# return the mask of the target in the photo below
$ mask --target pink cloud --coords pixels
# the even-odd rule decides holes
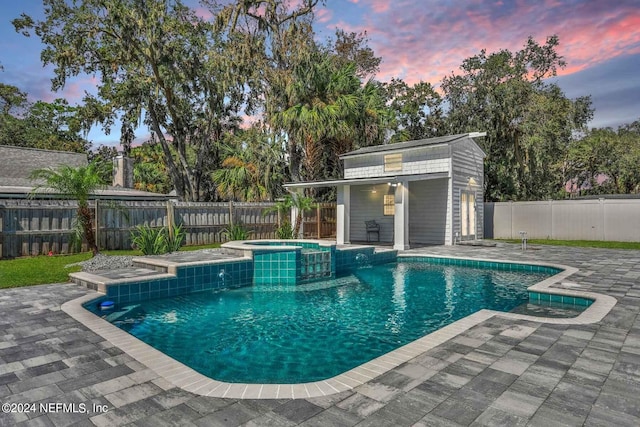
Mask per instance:
[[[265,118],[261,115],[250,115],[242,114],[241,117],[242,121],[240,125],[241,130],[242,129],[249,129],[256,124],[257,124]]]
[[[333,17],[333,11],[330,10],[325,8],[321,8],[315,12],[316,21],[322,24],[325,24],[331,21]]]
[[[370,45],[383,60],[378,78],[382,80],[400,77],[411,83],[423,80],[436,84],[446,75],[458,70],[463,60],[485,49],[490,53],[500,49],[521,50],[529,35],[543,45],[547,36],[557,34],[561,40],[557,52],[564,57],[569,65],[558,74],[570,74],[618,56],[640,53],[640,9],[631,1],[621,1],[615,6],[607,6],[596,0],[569,3],[556,0],[546,0],[540,3],[521,0],[510,2],[478,0],[464,3],[444,3],[433,0],[419,1],[399,0],[392,4],[386,0],[361,1],[347,0],[361,8],[369,8],[372,12],[353,19],[343,16],[335,25],[348,31],[367,32],[371,40]]]
[[[582,69],[620,55],[640,53],[640,34],[637,30],[640,26],[640,11],[634,15],[602,17],[600,22],[582,22],[581,24],[585,29],[567,35],[563,52],[569,62],[570,67],[564,72]]]
[[[50,79],[40,77],[34,78],[30,72],[25,75],[24,81],[19,81],[15,83],[19,88],[27,92],[29,99],[34,101],[38,100],[50,103],[59,98],[63,98],[71,105],[81,104],[86,91],[95,95],[98,82],[97,78],[90,76],[76,77],[68,79],[64,87],[55,93],[51,89]]]
[[[391,0],[368,0],[360,3],[360,0],[347,0],[354,4],[361,4],[369,7],[375,12],[384,12],[388,10],[391,4]]]
[[[212,20],[213,16],[212,12],[208,9],[203,7],[196,7],[194,10],[196,16],[197,16],[206,21]]]
[[[82,102],[86,92],[96,94],[96,88],[99,83],[98,79],[93,76],[87,76],[83,78],[76,78],[66,84],[63,90],[59,94],[54,94],[54,98],[64,97],[71,105]]]
[[[366,30],[366,26],[354,24],[341,20],[331,26],[333,27],[331,28],[338,28],[343,30],[348,33],[350,32],[354,32],[359,33]]]
[[[391,1],[389,0],[373,0],[369,2],[368,3],[374,12],[379,13],[385,12],[389,10]]]

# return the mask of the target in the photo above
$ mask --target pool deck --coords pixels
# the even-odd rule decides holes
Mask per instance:
[[[326,396],[302,399],[239,400],[201,396],[182,390],[61,310],[61,304],[95,292],[74,284],[59,284],[0,290],[0,402],[36,404],[35,410],[0,414],[0,425],[128,425],[254,425],[258,426],[325,425],[417,426],[568,425],[639,426],[640,418],[640,251],[537,246],[523,253],[516,244],[493,247],[432,247],[408,251],[433,255],[563,264],[580,269],[567,279],[580,290],[616,297],[617,303],[601,321],[591,324],[554,324],[494,315],[431,349],[421,353],[388,372],[350,390]],[[75,404],[76,412],[52,408],[45,414],[39,404]],[[94,403],[109,409],[104,414],[92,411]],[[89,413],[78,409],[83,402]]]

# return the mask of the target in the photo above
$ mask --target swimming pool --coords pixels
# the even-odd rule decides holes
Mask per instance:
[[[556,268],[513,264],[448,262],[444,260],[422,258],[357,269],[352,273],[332,280],[295,286],[257,285],[228,290],[202,292],[170,298],[150,300],[119,307],[107,316],[111,322],[152,346],[201,373],[217,380],[232,383],[299,383],[331,378],[484,308],[506,312],[528,301],[527,287],[559,272]],[[95,303],[86,306],[98,314],[102,314]]]

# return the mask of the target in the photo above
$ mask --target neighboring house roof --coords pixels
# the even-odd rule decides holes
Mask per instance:
[[[425,146],[451,143],[452,142],[465,138],[470,138],[484,136],[486,133],[479,133],[470,133],[451,135],[425,139],[381,145],[365,147],[351,152],[346,153],[340,156],[340,158],[344,158],[366,154],[400,150]]]
[[[0,169],[0,186],[7,186],[30,187],[37,183],[30,179],[30,175],[34,170],[52,167],[55,168],[65,165],[73,167],[85,166],[88,164],[87,155],[83,153],[78,153],[9,146],[0,145],[0,161],[2,165]]]
[[[79,167],[88,165],[87,155],[83,153],[77,153],[0,145],[0,198],[27,198],[34,186],[44,182],[30,179],[30,175],[34,170],[46,168],[58,168],[64,165],[72,167]],[[126,200],[168,200],[169,195],[141,191],[133,189],[109,186],[96,191],[92,198]],[[58,198],[57,194],[43,189],[38,193],[38,198]]]
[[[153,200],[157,201],[167,200],[176,197],[169,195],[149,192],[132,189],[109,186],[102,189],[98,189],[91,195],[90,199],[99,199],[104,200],[108,199],[117,200]],[[33,188],[29,186],[0,186],[0,199],[23,199],[28,198]],[[45,189],[40,189],[37,193],[36,199],[56,199],[60,197],[56,192],[50,192]]]

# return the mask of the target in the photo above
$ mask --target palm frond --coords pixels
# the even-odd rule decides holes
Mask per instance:
[[[55,193],[61,197],[69,198],[77,200],[80,205],[86,205],[91,194],[96,190],[105,187],[96,167],[92,164],[87,166],[75,168],[66,165],[56,169],[51,168],[39,169],[33,171],[30,176],[30,179],[44,181],[36,184],[30,194],[30,197],[35,197],[39,193]]]

